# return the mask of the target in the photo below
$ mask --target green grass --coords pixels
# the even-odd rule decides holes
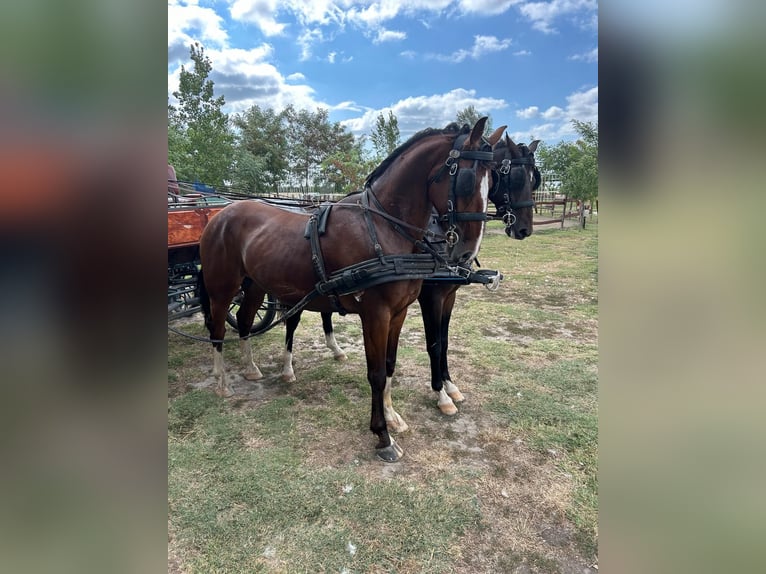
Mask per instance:
[[[351,464],[340,468],[313,468],[303,463],[301,448],[286,445],[296,430],[294,417],[290,416],[292,401],[277,399],[250,412],[223,415],[220,402],[203,398],[202,394],[192,393],[192,398],[176,401],[172,413],[168,487],[172,528],[190,551],[185,566],[194,572],[312,572],[369,571],[375,566],[391,572],[407,569],[409,564],[423,564],[422,572],[442,572],[448,567],[450,546],[464,530],[480,519],[470,491],[463,487],[450,487],[442,480],[426,490],[407,480],[388,481],[370,480]],[[249,448],[241,441],[254,423],[280,446]]]
[[[412,429],[397,439],[407,452],[401,464],[388,466],[373,459],[374,436],[368,431],[370,400],[358,317],[335,318],[336,335],[350,359],[338,364],[324,347],[319,314],[305,313],[296,335],[294,366],[298,382],[285,384],[279,380],[284,330],[279,327],[254,340],[254,355],[265,375],[260,395],[221,400],[208,389],[192,388],[210,378],[211,353],[208,345],[168,335],[168,503],[172,553],[185,572],[399,572],[509,572],[524,564],[533,572],[570,572],[597,561],[598,356],[597,225],[589,224],[585,230],[538,230],[523,243],[493,232],[486,235],[479,258],[483,267],[501,270],[505,277],[497,293],[473,284],[460,290],[453,315],[450,342],[451,373],[468,398],[454,418],[436,412],[420,318],[414,306],[404,325],[398,358],[393,401]],[[564,547],[546,547],[538,531],[555,523],[574,532]],[[228,334],[224,354],[228,372],[239,372],[239,351],[234,334]],[[550,486],[542,480],[560,481],[561,496],[553,503],[543,495]],[[201,321],[184,326],[183,330],[204,336]]]

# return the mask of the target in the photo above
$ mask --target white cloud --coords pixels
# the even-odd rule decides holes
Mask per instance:
[[[415,58],[417,54],[415,51],[411,50],[407,50],[400,52],[400,56],[404,57],[408,59],[413,59]]]
[[[565,115],[565,113],[563,109],[557,106],[551,106],[540,115],[547,120],[559,119]]]
[[[333,63],[335,62],[335,58],[337,54],[337,52],[331,51],[333,52],[329,52],[327,56],[327,59],[329,63]]]
[[[235,0],[231,3],[230,12],[232,18],[253,24],[260,28],[263,34],[268,37],[282,34],[287,24],[277,22],[275,17],[280,6],[280,0]]]
[[[353,101],[345,101],[335,105],[329,107],[330,111],[341,110],[347,110],[355,112],[359,112],[365,110],[365,108],[359,105]]]
[[[241,113],[255,104],[265,108],[282,109],[291,104],[300,109],[314,109],[328,105],[314,98],[314,89],[305,83],[299,83],[306,78],[300,73],[294,73],[284,77],[274,65],[268,61],[272,54],[271,45],[265,44],[259,47],[248,50],[242,49],[227,49],[206,51],[212,65],[210,79],[214,82],[215,96],[224,95],[226,103],[223,109],[224,113]],[[169,94],[178,89],[178,69],[169,75]],[[175,98],[169,97],[172,104]]]
[[[516,116],[522,119],[531,119],[539,115],[539,108],[536,106],[531,106],[521,110],[516,110]]]
[[[540,117],[547,121],[524,130],[519,130],[509,134],[514,141],[526,141],[532,137],[548,142],[555,143],[563,139],[575,139],[578,135],[572,124],[573,119],[584,122],[598,122],[598,87],[594,87],[570,94],[566,99],[566,108],[551,106],[541,114],[537,113],[540,109],[535,105],[516,112],[517,117],[524,119],[532,119]]]
[[[567,97],[567,104],[566,113],[569,118],[585,122],[598,122],[598,88],[597,86],[582,92],[576,92]]]
[[[519,3],[523,0],[459,0],[459,9],[464,13],[473,13],[493,15],[504,13],[509,7]]]
[[[555,20],[565,15],[591,20],[590,15],[592,12],[597,10],[597,0],[552,0],[548,2],[530,2],[522,5],[519,9],[521,13],[531,21],[534,28],[546,34],[557,33],[558,31],[553,25]]]
[[[524,49],[522,50],[521,50],[514,52],[513,53],[514,56],[528,56],[532,55],[532,52],[528,50]]]
[[[227,43],[228,35],[223,26],[223,19],[212,9],[198,6],[196,0],[169,0],[168,5],[168,64],[188,61],[190,45],[197,41],[204,45],[224,47]]]
[[[301,47],[301,53],[300,60],[305,61],[311,58],[312,54],[312,46],[317,43],[324,41],[324,36],[321,29],[316,28],[314,29],[304,29],[301,33],[297,40],[298,45]]]
[[[374,127],[378,114],[391,109],[396,116],[403,141],[425,127],[443,127],[455,120],[457,113],[470,105],[484,113],[490,113],[494,110],[500,110],[506,108],[507,104],[504,100],[493,98],[477,97],[475,90],[456,89],[446,93],[427,96],[409,97],[384,108],[367,110],[361,117],[348,119],[341,122],[353,133],[358,136],[364,133],[370,133]]]
[[[406,33],[399,31],[387,30],[382,28],[377,31],[377,35],[372,42],[376,44],[380,43],[394,41],[400,41],[406,39],[407,36]]]
[[[505,50],[511,45],[511,39],[508,38],[501,40],[494,36],[475,35],[474,40],[474,44],[470,50],[461,49],[449,55],[436,54],[427,56],[441,61],[459,63],[470,57],[476,61],[486,54],[492,53]]]
[[[587,52],[578,54],[569,57],[570,60],[577,61],[583,61],[589,63],[598,63],[598,47],[597,47]]]

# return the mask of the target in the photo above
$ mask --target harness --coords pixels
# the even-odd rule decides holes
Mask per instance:
[[[448,248],[454,246],[459,239],[456,222],[475,221],[486,221],[488,218],[485,212],[460,212],[456,211],[457,198],[470,196],[473,192],[475,186],[476,172],[478,161],[494,161],[494,156],[490,144],[482,137],[483,149],[478,151],[464,151],[460,149],[469,134],[462,134],[456,140],[445,163],[435,175],[428,180],[428,186],[440,179],[447,169],[451,178],[450,195],[448,200],[446,213],[440,217],[439,221],[447,224],[446,240]],[[475,160],[471,168],[459,168],[458,158]]]
[[[451,264],[430,243],[437,236],[433,231],[417,227],[388,213],[375,195],[371,187],[367,186],[356,203],[343,203],[322,205],[309,219],[303,236],[309,240],[312,253],[312,264],[318,281],[313,291],[288,311],[283,320],[300,310],[317,295],[327,296],[336,312],[342,315],[348,314],[339,297],[387,282],[402,280],[424,279],[435,274],[441,268],[466,279],[472,273],[469,268]],[[361,207],[376,258],[352,265],[328,275],[325,267],[320,238],[325,232],[330,210],[339,207]],[[462,134],[456,138],[448,157],[437,173],[427,180],[427,189],[447,172],[451,178],[450,193],[445,214],[438,218],[449,225],[445,238],[449,248],[458,241],[457,222],[466,221],[487,221],[486,212],[456,212],[457,197],[469,197],[474,191],[478,161],[493,161],[494,155],[489,144],[485,139],[482,151],[460,149],[469,134]],[[372,219],[373,214],[380,216],[400,235],[412,243],[423,253],[385,255],[378,239]],[[458,162],[460,158],[473,160],[472,168],[460,168]],[[408,231],[413,230],[425,239],[419,239]]]
[[[539,172],[535,166],[534,156],[530,155],[522,158],[503,159],[498,170],[498,181],[495,188],[503,187],[503,204],[504,212],[502,220],[506,227],[506,232],[508,232],[517,219],[512,210],[533,207],[535,203],[534,199],[525,200],[517,202],[512,201],[510,195],[510,191],[515,187],[512,176],[512,170],[517,169],[523,169],[523,167],[528,165],[533,167],[537,183],[539,180]],[[533,188],[535,190],[538,186],[538,182]],[[526,171],[523,176],[526,177]]]

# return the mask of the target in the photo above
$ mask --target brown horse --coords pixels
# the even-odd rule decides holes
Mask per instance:
[[[226,314],[231,301],[241,288],[244,297],[236,317],[248,380],[262,376],[254,362],[248,337],[254,316],[268,292],[286,306],[322,312],[337,310],[360,314],[372,400],[370,429],[378,438],[376,452],[383,461],[396,462],[404,453],[390,436],[384,416],[384,392],[394,373],[400,331],[409,305],[417,299],[425,272],[422,264],[426,258],[435,263],[442,257],[424,240],[433,207],[450,225],[446,258],[451,265],[471,260],[477,254],[484,228],[493,160],[490,148],[500,139],[504,126],[485,139],[482,135],[487,118],[481,118],[472,129],[462,130],[455,123],[442,130],[422,130],[400,146],[368,176],[363,194],[350,196],[326,209],[324,218],[286,211],[259,201],[241,201],[228,206],[210,221],[199,240],[201,261],[200,298],[214,349],[214,375],[218,377],[217,393],[227,396],[233,394],[225,379],[222,350]],[[354,287],[352,279],[376,275],[382,267],[395,269],[396,274],[383,277],[384,282],[361,282]],[[367,263],[374,265],[369,269],[359,266]]]
[[[528,146],[522,143],[517,144],[507,135],[494,146],[495,168],[492,172],[494,183],[488,197],[495,206],[499,218],[505,221],[505,234],[518,240],[523,240],[533,233],[533,193],[540,185],[541,178],[533,157],[540,140],[533,141]],[[444,414],[453,415],[459,411],[455,404],[463,401],[464,397],[450,375],[447,358],[449,326],[457,291],[462,284],[443,280],[425,279],[417,299],[421,308],[431,369],[431,387],[438,395],[437,406]],[[285,381],[296,381],[292,365],[292,353],[294,333],[300,320],[300,313],[287,320],[286,345],[282,375]],[[336,342],[330,313],[322,313],[322,323],[326,344],[337,360],[345,360],[346,355]],[[409,426],[393,408],[388,385],[384,398],[386,420],[389,427],[398,432],[406,430]]]

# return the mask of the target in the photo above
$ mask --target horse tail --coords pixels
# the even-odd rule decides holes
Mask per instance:
[[[210,330],[211,320],[212,320],[211,307],[209,294],[206,288],[202,269],[200,269],[197,279],[197,291],[205,322],[205,324]]]

